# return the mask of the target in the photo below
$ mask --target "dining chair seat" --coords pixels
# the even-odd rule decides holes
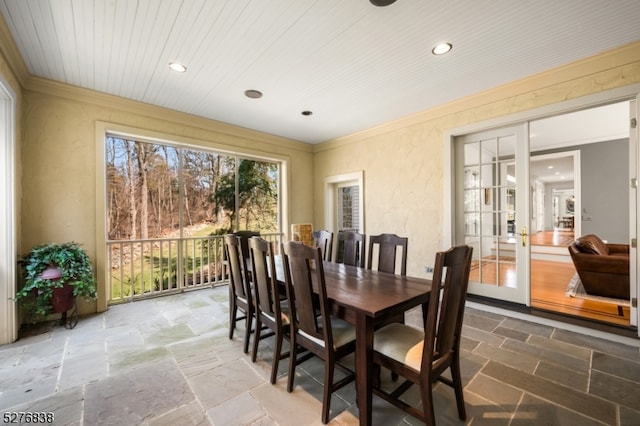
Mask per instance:
[[[280,314],[280,318],[283,326],[288,325],[289,325],[290,321],[289,315],[288,313],[284,311],[284,307],[283,310]],[[276,317],[267,313],[263,313],[263,315],[270,320],[275,322]]]
[[[355,340],[356,333],[355,328],[353,325],[339,318],[332,317],[330,318],[333,337],[333,346],[334,350],[339,347],[343,346]],[[301,330],[300,333],[320,346],[324,347],[326,341],[314,337]]]
[[[392,323],[375,332],[374,350],[385,356],[395,360],[400,363],[403,363],[417,371],[420,371],[424,341],[424,330],[409,325],[397,323]]]

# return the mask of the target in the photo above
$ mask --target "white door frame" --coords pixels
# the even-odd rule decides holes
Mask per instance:
[[[640,95],[637,95],[635,99],[630,102],[630,123],[634,118],[636,123],[635,128],[630,125],[629,142],[629,165],[630,179],[636,179],[636,186],[629,184],[630,204],[630,234],[632,239],[638,239],[638,224],[640,220],[640,198],[638,192],[638,181],[640,170],[640,148],[638,145],[640,142],[638,121],[640,118]],[[630,323],[637,327],[640,322],[640,316],[637,306],[637,300],[640,293],[640,285],[637,280],[640,275],[639,267],[640,261],[637,246],[635,248],[632,243],[630,246],[630,282],[638,285],[630,287],[630,297],[632,302],[630,305]],[[635,300],[635,307],[633,302]]]
[[[455,239],[454,215],[453,206],[455,184],[454,179],[455,167],[453,153],[453,145],[457,136],[510,125],[603,105],[609,103],[636,100],[636,116],[639,120],[638,113],[640,97],[640,82],[630,85],[590,95],[533,109],[451,129],[445,132],[443,142],[443,162],[444,166],[443,199],[443,218],[442,239],[444,248],[450,247]],[[634,271],[631,271],[631,297],[636,299],[640,293],[640,284],[638,280],[640,273],[639,250],[632,250],[631,254],[634,258],[631,263],[636,265]],[[631,309],[632,324],[640,324],[640,311],[636,308]],[[640,208],[629,213],[635,216],[631,219],[640,224]],[[638,138],[638,125],[635,130],[635,137]],[[638,234],[630,236],[638,239]],[[640,327],[637,334],[640,336]]]
[[[16,232],[16,153],[15,130],[15,94],[5,80],[0,75],[0,119],[2,123],[0,134],[0,164],[2,164],[0,175],[0,205],[5,206],[0,212],[0,345],[10,343],[17,339],[18,331],[17,310],[13,299],[15,295],[17,261]]]
[[[581,173],[580,150],[573,150],[571,151],[564,151],[556,153],[537,155],[530,156],[530,161],[537,161],[549,159],[568,157],[572,157],[573,165],[574,181],[572,190],[574,194],[581,194],[581,182],[580,177]],[[574,229],[575,235],[581,235],[581,214],[578,213],[582,211],[581,202],[581,197],[575,197],[574,211],[579,212],[574,214]],[[531,232],[536,232],[536,230],[532,228]]]

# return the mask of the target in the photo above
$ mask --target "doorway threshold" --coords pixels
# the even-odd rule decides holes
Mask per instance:
[[[547,325],[592,336],[633,346],[640,347],[640,340],[637,327],[633,326],[626,327],[621,325],[605,323],[600,321],[573,316],[531,307],[521,304],[474,295],[467,295],[467,306],[486,311],[498,313],[502,315],[519,318],[528,321]]]

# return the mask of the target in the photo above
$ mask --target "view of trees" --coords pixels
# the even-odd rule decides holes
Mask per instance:
[[[131,240],[157,238],[175,234],[182,227],[201,225],[209,228],[212,234],[222,234],[239,229],[252,229],[264,232],[278,232],[278,187],[279,169],[277,163],[244,159],[235,156],[124,139],[113,136],[106,139],[107,201],[107,227],[109,240]]]
[[[143,297],[225,282],[221,235],[243,229],[259,231],[263,234],[279,234],[279,163],[253,160],[231,155],[109,136],[106,140],[106,205],[108,241],[110,303],[116,303],[134,297]]]

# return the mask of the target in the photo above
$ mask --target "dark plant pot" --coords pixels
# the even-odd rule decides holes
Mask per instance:
[[[53,288],[53,296],[51,301],[52,305],[52,309],[54,313],[63,313],[73,308],[74,304],[73,286],[69,284],[65,284],[60,288]]]

